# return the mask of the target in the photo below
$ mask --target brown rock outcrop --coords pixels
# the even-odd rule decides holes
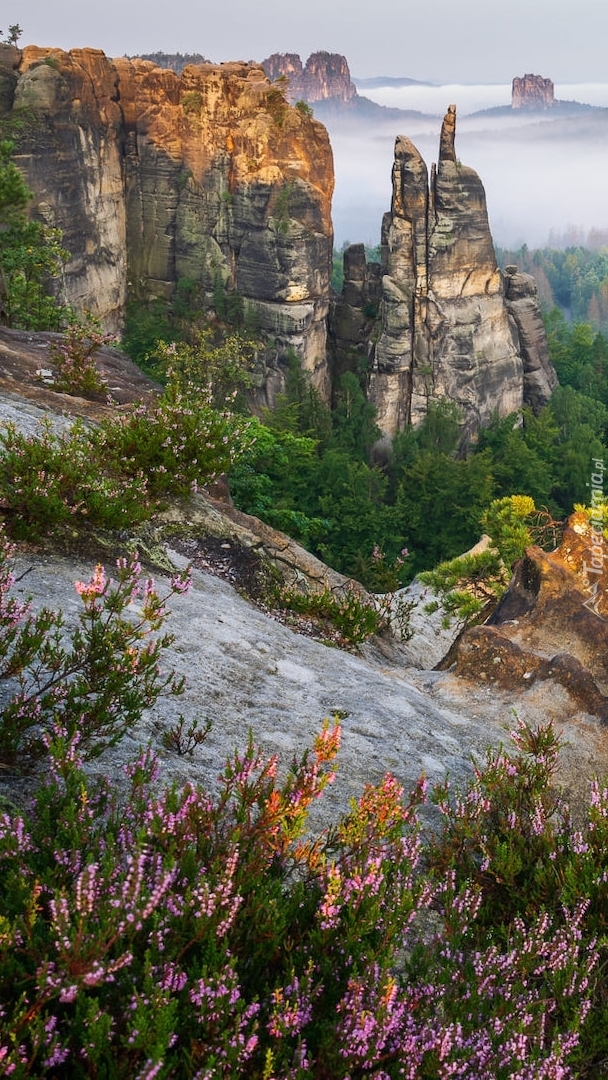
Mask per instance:
[[[31,47],[0,54],[5,80],[3,126],[18,134],[18,162],[35,194],[35,215],[63,229],[65,246],[74,253],[63,282],[64,299],[99,316],[112,330],[121,324],[127,299],[170,298],[179,279],[193,279],[210,297],[219,280],[228,292],[238,291],[260,325],[277,343],[278,353],[296,347],[319,387],[325,389],[325,339],[332,251],[331,200],[334,168],[327,134],[321,123],[289,106],[280,88],[271,85],[261,66],[247,64],[187,66],[181,75],[143,60],[109,59],[97,49],[64,51]],[[270,402],[281,380],[279,370],[269,372],[259,395]]]
[[[322,51],[311,54],[304,66],[298,54],[273,54],[261,63],[271,81],[282,78],[287,78],[287,98],[292,102],[303,100],[311,104],[321,101],[351,102],[357,95],[356,87],[351,81],[348,63],[345,57],[339,54]]]
[[[543,109],[552,107],[555,103],[554,96],[554,84],[550,79],[532,74],[526,74],[522,77],[514,78],[512,84],[512,109],[520,108]]]
[[[456,107],[450,106],[443,122],[438,165],[429,178],[425,162],[410,140],[402,136],[396,139],[392,205],[382,224],[383,271],[380,337],[373,351],[370,395],[378,409],[378,424],[389,438],[409,423],[418,425],[427,413],[429,399],[445,398],[458,404],[463,418],[463,441],[470,441],[495,412],[502,416],[518,411],[524,402],[524,361],[518,335],[516,295],[510,321],[501,273],[497,266],[487,215],[485,192],[478,174],[458,161],[455,150]],[[536,407],[548,399],[552,388],[552,367],[542,341],[542,325],[537,322],[528,316],[530,385]],[[526,297],[534,309],[534,297]]]
[[[466,630],[456,647],[456,671],[464,677],[492,682],[505,689],[518,692],[542,681],[560,684],[584,711],[608,721],[608,542],[602,533],[602,528],[580,511],[571,516],[558,549],[550,554],[535,546],[528,549],[524,558],[517,564],[507,592],[486,625]]]

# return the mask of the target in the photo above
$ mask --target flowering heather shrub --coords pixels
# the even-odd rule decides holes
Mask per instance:
[[[5,542],[0,552],[0,674],[3,709],[0,727],[0,759],[5,764],[19,763],[46,754],[49,739],[60,730],[66,740],[76,739],[80,750],[90,756],[117,741],[164,692],[181,693],[183,686],[171,675],[162,675],[158,664],[161,653],[174,639],[162,630],[167,612],[165,605],[168,596],[185,591],[189,583],[187,575],[179,575],[171,582],[167,598],[160,597],[151,579],[141,580],[141,569],[136,558],[119,560],[114,582],[99,565],[88,583],[75,583],[83,605],[76,628],[67,636],[61,613],[44,609],[36,615],[9,595],[13,580],[8,561],[13,551]],[[135,604],[139,613],[134,617],[131,613]]]
[[[15,539],[37,539],[76,522],[110,530],[121,529],[149,518],[159,498],[168,494],[184,496],[227,469],[248,444],[247,421],[232,416],[228,408],[221,413],[206,400],[196,400],[169,386],[164,396],[150,404],[141,405],[108,420],[94,430],[77,421],[67,433],[56,436],[49,421],[41,422],[39,436],[26,436],[9,423],[0,432],[0,500],[4,510],[6,526]]]
[[[252,745],[229,760],[217,798],[191,786],[156,793],[157,766],[147,750],[128,770],[130,790],[119,806],[106,788],[97,790],[79,767],[76,743],[59,736],[49,743],[49,772],[27,817],[17,814],[0,816],[0,907],[0,1069],[12,1076],[212,1077],[325,1078],[369,1077],[566,1078],[588,1006],[597,949],[584,941],[585,902],[557,930],[547,913],[513,923],[506,941],[474,942],[479,893],[474,887],[457,888],[451,875],[440,885],[431,882],[424,869],[415,805],[425,798],[423,784],[404,805],[400,788],[390,776],[376,789],[369,788],[332,836],[313,839],[304,835],[308,807],[330,780],[340,729],[325,727],[309,753],[278,783],[276,759],[263,760]],[[433,908],[434,932],[419,942],[419,923]]]
[[[463,793],[440,786],[433,796],[446,821],[434,840],[423,840],[418,809],[428,800],[423,779],[408,798],[392,775],[366,790],[333,830],[314,836],[307,823],[310,806],[334,779],[341,728],[326,724],[311,748],[281,776],[277,757],[265,759],[252,744],[229,757],[214,796],[200,787],[161,786],[157,763],[149,748],[125,769],[128,789],[120,799],[109,780],[93,780],[83,769],[79,754],[96,749],[96,737],[116,739],[161,688],[155,660],[163,644],[164,603],[133,561],[120,563],[115,584],[97,567],[90,581],[76,584],[84,606],[79,628],[70,640],[60,637],[61,615],[49,611],[36,616],[10,595],[9,550],[5,545],[0,576],[0,647],[4,675],[39,684],[35,726],[18,736],[37,738],[47,754],[45,773],[27,809],[0,812],[0,1077],[140,1078],[313,1080],[439,1080],[563,1080],[600,1075],[607,1048],[604,973],[608,876],[608,787],[593,784],[587,826],[574,829],[563,804],[548,789],[558,750],[551,728],[516,730],[517,754],[491,754]],[[139,621],[129,622],[124,613],[134,600],[141,608]],[[0,731],[18,719],[7,706]],[[184,591],[188,582],[176,578],[170,591]]]
[[[192,388],[191,392],[184,392],[176,380],[170,380],[163,396],[155,401],[138,406],[103,423],[91,436],[92,446],[99,460],[105,462],[112,472],[145,475],[150,494],[155,497],[168,494],[183,495],[225,472],[249,444],[248,420],[231,414],[228,401],[222,412],[214,407],[210,390]]]
[[[71,395],[78,395],[86,397],[106,396],[107,386],[96,365],[94,355],[102,346],[115,343],[116,339],[110,334],[101,333],[97,321],[89,317],[85,326],[73,321],[67,326],[61,342],[51,344],[49,351],[55,369],[54,388]]]
[[[118,529],[142,520],[151,513],[146,480],[141,472],[130,475],[111,473],[92,447],[90,431],[77,421],[69,431],[57,436],[53,431],[50,421],[44,420],[39,424],[40,434],[35,436],[24,435],[10,422],[0,432],[0,492],[6,527],[14,538],[36,540],[59,529],[83,523],[109,529]]]

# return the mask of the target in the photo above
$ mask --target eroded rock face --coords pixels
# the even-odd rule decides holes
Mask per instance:
[[[331,205],[333,165],[327,132],[316,120],[289,106],[280,88],[272,86],[260,65],[242,64],[189,66],[180,74],[143,60],[109,59],[97,49],[63,51],[32,47],[0,56],[5,76],[2,100],[12,105],[6,118],[17,130],[19,118],[27,118],[19,136],[19,162],[36,197],[35,215],[63,229],[65,246],[76,254],[65,271],[64,300],[96,313],[108,329],[120,327],[127,298],[171,297],[178,279],[193,278],[210,296],[219,279],[228,292],[238,291],[263,330],[273,336],[279,349],[296,348],[322,390],[325,382],[325,341],[332,249]]]
[[[608,722],[608,541],[602,537],[602,529],[581,512],[571,515],[559,549],[549,554],[532,546],[516,566],[508,591],[486,625],[467,630],[456,647],[456,671],[462,676],[476,680],[483,679],[504,689],[518,692],[539,684],[560,684],[579,708]]]
[[[507,310],[513,321],[524,368],[524,399],[536,412],[545,403],[558,384],[557,375],[549,357],[546,334],[541,311],[537,287],[534,278],[530,275],[518,272],[516,267],[508,265],[505,269],[504,282],[505,298]]]
[[[532,74],[527,74],[520,78],[513,78],[512,89],[512,108],[547,108],[554,105],[554,85],[551,79]]]
[[[383,271],[379,339],[375,347],[369,393],[378,409],[378,423],[384,434],[391,437],[409,423],[418,425],[427,413],[429,400],[445,398],[458,404],[463,420],[463,442],[470,441],[496,411],[501,417],[517,411],[525,401],[524,365],[517,321],[521,306],[515,306],[510,320],[501,273],[497,267],[488,221],[485,192],[478,174],[458,161],[455,150],[456,107],[450,106],[442,127],[438,165],[429,178],[426,165],[413,143],[403,136],[396,139],[391,210],[382,223]],[[526,323],[529,339],[529,386],[535,407],[547,400],[554,383],[538,306],[531,294],[525,297],[530,307]]]
[[[346,103],[354,99],[357,95],[356,87],[351,81],[348,63],[344,55],[320,51],[310,55],[304,66],[298,54],[274,54],[262,61],[262,65],[268,76],[273,81],[282,77],[288,79],[287,92],[288,99],[292,102],[303,100],[311,104],[321,101],[340,101]]]

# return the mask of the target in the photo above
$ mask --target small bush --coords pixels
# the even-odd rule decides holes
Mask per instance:
[[[306,594],[287,590],[281,592],[277,602],[284,608],[312,618],[332,629],[337,631],[341,642],[350,646],[356,646],[380,630],[383,624],[382,616],[376,607],[366,602],[353,590],[341,595],[335,594],[328,588],[319,593]],[[336,643],[333,637],[328,637],[328,643],[332,644]]]
[[[201,92],[196,90],[192,91],[188,91],[183,94],[181,101],[182,108],[186,114],[196,114],[200,113],[203,101]]]
[[[188,588],[188,575],[176,576],[165,599],[160,597],[151,580],[141,582],[141,567],[135,557],[118,561],[116,580],[108,579],[101,565],[97,567],[90,581],[75,586],[83,604],[76,629],[66,636],[62,615],[45,608],[36,615],[31,613],[29,603],[21,604],[9,595],[13,580],[9,565],[12,549],[4,540],[0,552],[0,677],[5,683],[3,690],[4,704],[0,729],[0,756],[4,763],[20,763],[45,754],[49,740],[61,733],[61,738],[78,743],[81,753],[97,754],[109,744],[113,744],[140,718],[144,708],[150,707],[164,690],[180,693],[183,685],[171,676],[162,677],[158,664],[161,652],[172,642],[172,636],[159,633],[166,618],[166,598]],[[136,604],[140,610],[134,618],[130,613]]]
[[[61,343],[52,343],[49,350],[55,371],[54,388],[68,394],[89,397],[107,396],[107,386],[96,365],[94,355],[102,346],[115,342],[113,335],[101,333],[97,323],[89,317],[84,325],[74,322],[68,324]]]
[[[478,620],[488,605],[494,603],[505,591],[508,579],[500,555],[495,551],[490,549],[471,555],[467,554],[441,564],[433,570],[420,573],[419,578],[423,583],[431,586],[441,597],[446,614],[443,621],[446,628],[455,617],[464,626]],[[437,609],[438,603],[434,601],[424,608],[429,613]]]

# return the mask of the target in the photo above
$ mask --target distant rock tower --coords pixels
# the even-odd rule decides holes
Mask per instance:
[[[289,101],[293,103],[301,99],[311,104],[323,101],[336,101],[347,103],[357,97],[356,88],[350,77],[350,72],[346,58],[340,54],[321,51],[310,55],[304,67],[298,54],[273,54],[261,63],[268,77],[272,81],[285,76],[288,81],[286,95]]]
[[[555,101],[554,96],[554,85],[551,79],[532,74],[525,74],[522,78],[517,77],[513,79],[512,88],[512,109],[520,108],[543,109],[552,107]]]

